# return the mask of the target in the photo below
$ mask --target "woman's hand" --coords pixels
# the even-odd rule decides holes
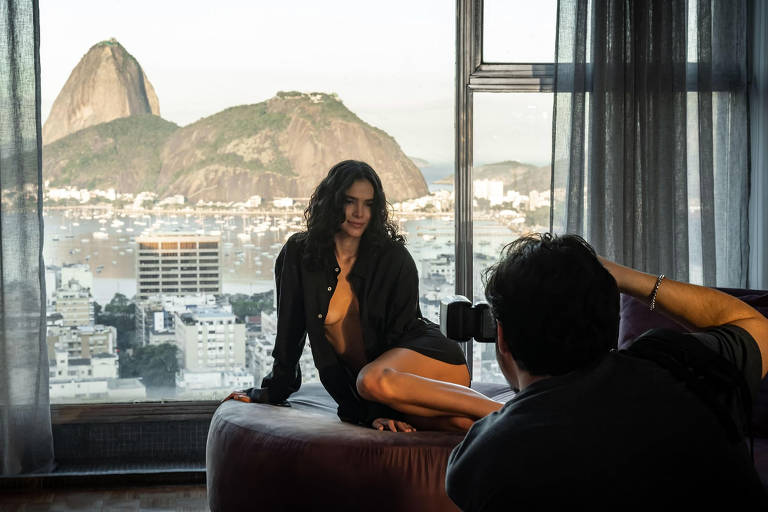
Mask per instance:
[[[377,418],[372,422],[372,426],[378,430],[382,431],[387,430],[394,432],[414,432],[417,430],[409,424],[405,422],[397,420],[386,418]]]
[[[221,401],[221,403],[231,399],[244,402],[250,403],[252,401],[246,392],[242,391],[234,391]]]

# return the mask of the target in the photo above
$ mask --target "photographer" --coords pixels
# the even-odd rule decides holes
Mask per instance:
[[[476,422],[451,455],[446,480],[448,494],[462,510],[546,510],[565,505],[577,509],[660,509],[728,506],[728,510],[768,509],[768,501],[752,462],[746,437],[749,405],[768,366],[768,320],[745,303],[718,291],[643,273],[598,258],[592,248],[579,236],[542,234],[523,237],[508,245],[500,261],[487,272],[486,295],[497,323],[497,360],[506,379],[519,393],[500,410]],[[687,335],[657,328],[640,336],[628,351],[616,351],[619,317],[619,291],[635,296],[698,332]]]

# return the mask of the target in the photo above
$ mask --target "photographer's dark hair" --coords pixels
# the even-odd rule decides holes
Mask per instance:
[[[304,214],[307,224],[306,247],[306,255],[317,264],[326,263],[325,258],[333,254],[334,235],[338,232],[345,219],[344,206],[347,191],[355,181],[363,179],[371,183],[374,193],[371,218],[362,238],[362,242],[376,246],[389,242],[405,243],[405,239],[398,231],[396,223],[390,220],[387,200],[379,177],[370,165],[364,162],[353,160],[345,160],[333,166],[327,175],[314,190]]]
[[[546,233],[523,236],[506,246],[499,262],[485,272],[485,293],[494,315],[503,327],[504,339],[518,365],[533,375],[561,375],[594,363],[617,344],[619,317],[619,292],[614,278],[600,263],[593,248],[579,236],[573,235],[556,236]]]

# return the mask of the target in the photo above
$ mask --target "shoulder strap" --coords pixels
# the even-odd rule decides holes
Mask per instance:
[[[741,442],[745,436],[751,436],[751,400],[745,376],[735,365],[691,336],[668,329],[654,329],[640,338],[628,348],[620,352],[636,357],[652,361],[668,371],[678,380],[684,383],[690,391],[705,403],[716,416],[725,430],[729,440],[733,442]]]

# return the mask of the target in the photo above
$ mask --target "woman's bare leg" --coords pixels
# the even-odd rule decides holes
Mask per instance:
[[[453,365],[436,360],[409,349],[397,348],[388,351],[361,369],[357,379],[357,389],[363,398],[385,404],[394,409],[409,415],[425,417],[443,417],[460,416],[473,421],[499,409],[503,405],[469,388],[469,373],[466,365]]]

